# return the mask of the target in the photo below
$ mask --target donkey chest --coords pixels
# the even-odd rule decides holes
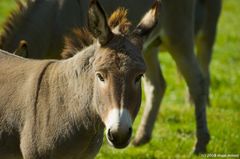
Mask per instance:
[[[69,159],[90,158],[94,158],[99,150],[102,144],[103,136],[103,131],[99,131],[95,133],[87,131],[80,131],[70,137],[65,139],[60,139],[57,144],[56,142],[56,147],[51,154],[52,159],[53,158],[64,159]]]

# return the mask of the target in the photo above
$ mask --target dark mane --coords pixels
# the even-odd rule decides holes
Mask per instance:
[[[95,40],[91,33],[85,28],[74,28],[71,33],[66,36],[65,35],[64,41],[65,39],[65,44],[63,52],[61,53],[61,57],[64,59],[66,59],[74,56],[77,52],[90,45],[93,44],[94,40]],[[123,8],[118,8],[117,10],[113,12],[111,16],[109,17],[108,22],[111,29],[114,30],[117,26],[118,31],[122,34],[127,34],[129,30],[129,28],[131,24],[128,20],[127,17],[127,10]]]
[[[5,40],[8,36],[9,38],[13,32],[19,28],[21,28],[21,26],[25,20],[27,14],[31,12],[31,8],[33,8],[33,2],[30,0],[25,1],[27,2],[20,1],[22,0],[17,0],[17,5],[16,9],[13,10],[8,17],[3,26],[3,30],[2,34],[0,38],[0,48],[2,48]]]
[[[84,28],[82,29],[78,28],[74,28],[71,33],[64,37],[65,44],[64,49],[62,53],[61,52],[61,57],[64,59],[66,59],[74,56],[77,52],[90,45],[93,44],[94,38],[90,32],[86,29]]]

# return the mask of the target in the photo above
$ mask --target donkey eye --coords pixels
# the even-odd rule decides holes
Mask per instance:
[[[138,83],[141,79],[143,76],[143,74],[141,74],[137,76],[135,80],[135,83]]]
[[[105,81],[103,77],[100,73],[98,73],[96,74],[99,80],[103,82]]]

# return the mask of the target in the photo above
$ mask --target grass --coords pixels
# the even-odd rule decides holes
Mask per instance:
[[[211,66],[212,75],[211,80],[212,80],[211,95],[212,107],[208,108],[208,123],[212,139],[208,147],[209,153],[218,154],[240,154],[240,70],[240,34],[238,30],[240,26],[240,11],[237,9],[240,4],[240,0],[224,0],[223,9],[218,28],[218,34],[214,50],[213,58]],[[201,157],[193,156],[192,151],[195,140],[195,131],[194,108],[185,101],[186,87],[184,81],[179,78],[175,65],[169,54],[164,53],[159,55],[159,57],[168,86],[155,127],[151,142],[143,146],[136,148],[130,145],[128,148],[121,150],[117,150],[110,147],[105,141],[96,159],[138,159],[179,158],[203,158]],[[0,27],[3,23],[3,22],[11,9],[15,8],[14,0],[0,0]],[[134,132],[135,132],[138,124],[139,124],[144,105],[143,101],[143,106],[138,116],[134,125]]]
[[[10,11],[16,7],[15,0],[0,0],[0,26],[3,26],[1,25],[3,24],[5,20],[7,15],[8,15]],[[0,32],[2,31],[2,27],[0,28]]]

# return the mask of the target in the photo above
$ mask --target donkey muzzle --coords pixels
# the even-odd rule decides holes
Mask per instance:
[[[108,116],[106,122],[105,121],[106,127],[106,136],[109,143],[111,145],[116,148],[123,148],[127,146],[129,144],[132,133],[132,121],[131,116],[128,110],[126,109],[112,109],[108,114]]]
[[[127,146],[129,144],[132,133],[132,129],[130,126],[128,129],[118,128],[119,129],[115,128],[111,128],[107,130],[107,138],[109,142],[111,142],[110,144],[114,146],[116,148],[123,148]]]

